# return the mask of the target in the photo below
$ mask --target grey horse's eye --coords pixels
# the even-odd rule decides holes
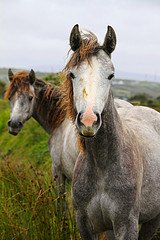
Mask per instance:
[[[108,80],[110,80],[114,77],[114,73],[112,73],[112,74],[108,76]]]
[[[69,75],[73,80],[75,77],[75,75],[71,72],[70,71]]]
[[[29,96],[29,101],[32,101],[33,97],[34,96]]]

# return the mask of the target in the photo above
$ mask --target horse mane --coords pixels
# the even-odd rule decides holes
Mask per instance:
[[[41,80],[37,80],[36,78],[35,86],[35,90],[39,88],[40,88],[40,90],[38,94],[38,110],[41,114],[45,114],[46,115],[46,119],[48,123],[52,124],[52,130],[60,126],[60,125],[64,120],[66,116],[66,112],[61,106],[61,101],[63,97],[60,87],[53,85],[49,83],[49,84]]]
[[[87,30],[84,31],[86,32],[81,31],[81,35],[82,39],[81,45],[72,55],[69,61],[65,67],[65,70],[70,69],[72,67],[79,66],[80,63],[85,60],[89,61],[91,56],[96,55],[100,49],[102,49],[103,48],[99,45],[97,37],[91,32]]]
[[[5,92],[4,97],[6,99],[10,99],[15,93],[15,92],[19,91],[18,92],[24,91],[25,92],[29,92],[30,87],[29,86],[28,77],[29,73],[26,71],[22,71],[15,73],[13,76],[13,78]]]

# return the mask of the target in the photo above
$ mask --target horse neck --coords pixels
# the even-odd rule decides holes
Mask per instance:
[[[59,98],[53,94],[53,96],[49,97],[48,98],[45,94],[45,90],[44,92],[42,88],[40,92],[38,89],[38,93],[36,96],[33,111],[32,117],[39,123],[48,134],[51,134],[57,125],[58,119],[58,117],[61,113],[60,106],[59,108],[57,103],[59,99]]]
[[[38,105],[39,102],[37,98],[35,101],[35,104],[34,105],[32,117],[39,123],[48,134],[51,134],[52,130],[52,126],[51,122],[47,121],[47,119],[45,117],[45,111],[46,113],[47,116],[47,112],[46,109],[42,109],[44,110],[43,112],[40,106],[39,108],[39,103]]]
[[[106,105],[102,114],[102,125],[94,138],[89,139],[85,139],[85,147],[87,154],[91,155],[89,159],[92,159],[96,165],[98,168],[98,166],[103,169],[109,164],[112,163],[112,165],[115,161],[119,161],[119,152],[123,141],[122,139],[123,133],[122,135],[123,127],[120,118],[114,104],[114,100],[113,99],[111,91]]]

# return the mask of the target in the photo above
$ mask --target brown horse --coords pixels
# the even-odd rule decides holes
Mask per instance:
[[[75,25],[70,36],[70,43],[73,54],[65,69],[66,77],[62,88],[64,93],[62,105],[66,109],[68,116],[76,126],[78,131],[81,150],[75,165],[72,187],[73,197],[73,202],[76,210],[77,222],[82,239],[87,240],[97,240],[99,233],[110,230],[109,239],[124,240],[150,240],[160,225],[160,114],[154,110],[146,107],[140,107],[118,108],[116,109],[111,91],[111,83],[114,76],[114,69],[111,59],[111,54],[114,50],[116,45],[116,35],[112,27],[109,26],[102,47],[98,42],[96,36],[90,32],[86,33],[80,32],[78,25]],[[139,224],[141,224],[141,228],[139,232]]]

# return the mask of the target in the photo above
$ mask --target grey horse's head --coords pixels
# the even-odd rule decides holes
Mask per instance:
[[[68,96],[72,96],[72,106],[69,107],[75,110],[71,112],[74,114],[73,118],[75,121],[78,130],[80,134],[86,137],[92,137],[96,134],[102,123],[101,116],[108,99],[111,83],[114,76],[114,68],[111,59],[111,54],[114,50],[116,45],[116,37],[115,32],[111,26],[109,26],[105,37],[103,45],[99,44],[95,35],[90,32],[84,33],[79,31],[79,26],[75,25],[71,31],[70,40],[70,44],[73,54],[65,69],[67,75],[66,86],[66,91],[69,91],[67,86],[71,87]]]
[[[13,135],[17,135],[23,126],[24,123],[32,116],[34,103],[35,95],[33,84],[35,80],[35,74],[33,70],[32,69],[29,73],[24,71],[13,74],[12,70],[10,69],[9,68],[8,75],[10,83],[6,91],[5,96],[5,97],[9,99],[11,108],[10,119],[8,122],[8,129],[9,133]]]

